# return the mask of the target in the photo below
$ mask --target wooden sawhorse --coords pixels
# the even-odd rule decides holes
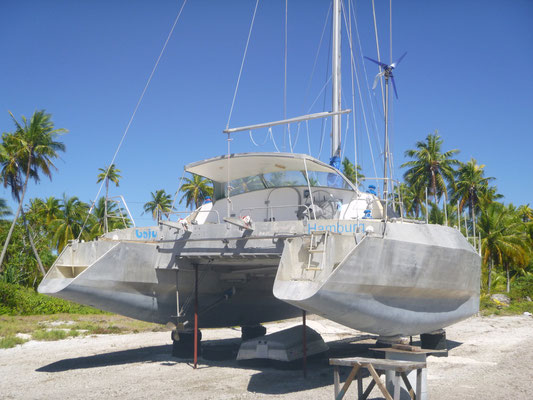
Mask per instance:
[[[419,399],[422,391],[422,369],[427,367],[425,362],[417,362],[356,357],[350,358],[334,358],[329,360],[330,364],[334,366],[334,377],[335,399],[341,400],[354,379],[357,375],[358,391],[358,399],[362,400],[366,399],[376,384],[378,385],[386,400],[399,400],[401,388],[400,385],[400,378],[402,378],[413,400]],[[380,376],[385,370],[390,370],[395,371],[395,384],[394,397],[391,396],[383,382],[381,381]],[[339,366],[353,367],[342,389],[340,389]],[[371,375],[373,379],[365,391],[363,392],[362,372],[361,367],[367,369]],[[417,370],[417,382],[416,395],[405,374],[413,370]]]

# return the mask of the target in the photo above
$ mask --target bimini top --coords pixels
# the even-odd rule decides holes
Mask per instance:
[[[185,171],[194,174],[202,176],[216,182],[228,182],[228,163],[229,165],[229,181],[256,175],[262,175],[271,173],[293,171],[304,171],[307,167],[307,171],[333,173],[338,175],[339,171],[327,164],[308,155],[303,154],[283,153],[241,153],[239,154],[231,154],[229,162],[226,155],[213,158],[189,164],[185,166]]]

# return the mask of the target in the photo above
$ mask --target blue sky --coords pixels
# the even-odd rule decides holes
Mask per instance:
[[[528,68],[533,64],[533,1],[474,0],[470,1],[392,1],[393,58],[408,52],[395,74],[400,97],[392,105],[391,144],[397,177],[401,176],[404,151],[437,129],[444,140],[444,150],[458,148],[462,162],[476,157],[508,202],[533,204],[533,97],[533,82]],[[73,195],[90,202],[99,190],[96,181],[97,170],[110,162],[139,97],[183,1],[20,1],[2,0],[0,16],[0,53],[2,57],[0,80],[0,131],[14,130],[8,111],[19,117],[43,108],[51,113],[56,126],[70,130],[62,139],[68,148],[58,161],[52,182],[45,179],[29,188],[29,197]],[[186,163],[226,153],[225,129],[255,0],[221,1],[189,0],[129,131],[115,164],[123,171],[119,188],[111,188],[111,195],[124,194],[138,225],[150,224],[150,215],[141,215],[143,205],[158,188],[174,194]],[[285,0],[261,0],[230,126],[237,126],[283,119]],[[311,75],[330,1],[326,0],[288,0],[287,117],[331,109],[328,87],[325,100],[320,91],[330,71],[328,58],[329,28],[323,40],[312,79]],[[361,52],[354,32],[356,68],[360,71],[362,104],[356,88],[356,129],[358,160],[367,176],[374,175],[362,108],[364,108],[378,175],[382,169],[379,146],[383,129],[380,92],[367,90],[378,70],[370,63],[361,64]],[[354,1],[363,55],[377,58],[370,0]],[[381,57],[389,62],[389,0],[375,0]],[[329,125],[327,121],[323,149],[319,155],[322,127],[320,121],[309,124],[311,154],[327,161],[329,154]],[[344,30],[343,77],[344,108],[353,108],[348,43]],[[260,147],[253,146],[247,133],[236,135],[231,151],[275,151],[271,141]],[[353,121],[350,117],[344,154],[354,160]],[[278,147],[289,151],[288,140],[283,127],[273,131]],[[308,153],[306,131],[302,125],[294,151]],[[253,136],[259,144],[263,143],[266,131],[257,131]],[[14,207],[9,191],[2,188],[0,194]],[[297,125],[290,129],[295,142]]]

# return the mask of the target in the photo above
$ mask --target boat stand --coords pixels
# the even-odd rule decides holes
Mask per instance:
[[[335,399],[339,400],[343,399],[353,380],[357,377],[358,389],[358,399],[362,400],[367,399],[372,390],[376,384],[384,396],[386,400],[399,400],[401,391],[400,380],[401,378],[408,389],[411,400],[420,400],[422,391],[422,370],[426,368],[426,362],[415,362],[399,360],[388,360],[372,358],[353,357],[351,358],[336,358],[330,359],[330,365],[334,365],[334,381]],[[394,397],[392,397],[389,391],[379,377],[384,371],[394,373]],[[339,366],[353,367],[341,390],[340,385]],[[367,369],[371,375],[373,379],[365,391],[363,393],[362,368]],[[415,393],[407,377],[406,373],[416,370],[417,380]]]

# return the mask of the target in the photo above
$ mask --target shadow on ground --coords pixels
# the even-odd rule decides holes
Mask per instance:
[[[255,360],[247,362],[239,362],[235,359],[240,343],[239,339],[214,340],[202,342],[203,354],[200,360],[199,370],[210,367],[252,369],[259,371],[250,378],[247,390],[250,392],[264,394],[284,394],[326,386],[333,385],[333,371],[328,362],[329,358],[360,357],[383,358],[383,353],[370,350],[375,345],[375,341],[366,336],[355,336],[327,343],[330,349],[327,353],[319,357],[311,357],[307,363],[307,378],[304,380],[301,362],[288,364],[265,360]],[[87,369],[108,366],[150,362],[168,366],[179,364],[186,364],[192,366],[192,360],[172,357],[172,345],[153,346],[61,360],[38,368],[37,372],[55,373],[79,369]],[[350,368],[340,368],[340,375],[341,381],[345,380],[349,373]],[[449,349],[459,346],[458,342],[448,341]]]

